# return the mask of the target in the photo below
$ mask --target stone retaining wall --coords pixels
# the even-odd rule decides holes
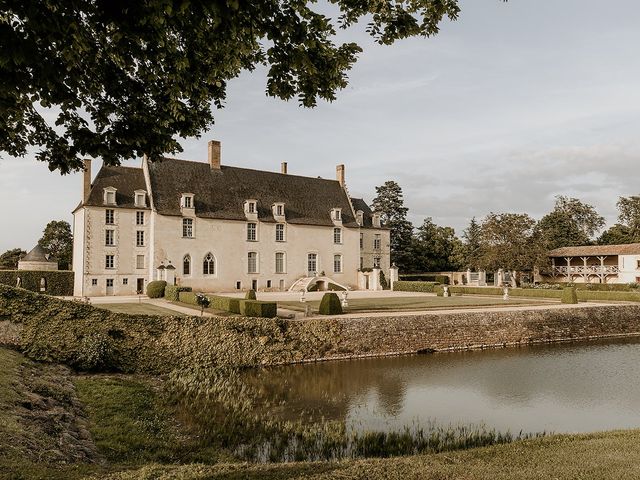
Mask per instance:
[[[407,315],[399,314],[381,317],[341,318],[337,317],[330,320],[338,323],[341,335],[332,349],[321,356],[310,361],[365,356],[395,355],[428,351],[458,350],[577,340],[589,340],[615,337],[640,336],[640,305],[620,305],[616,306],[599,306],[521,310]]]

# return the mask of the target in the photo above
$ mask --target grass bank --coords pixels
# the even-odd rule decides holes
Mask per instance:
[[[94,304],[95,307],[117,313],[122,313],[134,315],[162,315],[169,316],[184,317],[185,315],[172,309],[164,308],[160,306],[148,303],[137,302],[135,303],[122,303],[100,304]]]

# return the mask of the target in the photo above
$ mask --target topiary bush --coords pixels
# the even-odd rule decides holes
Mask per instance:
[[[576,291],[577,290],[573,287],[566,287],[568,288],[564,288],[562,292],[561,303],[566,304],[576,304],[578,303],[578,299]]]
[[[404,281],[400,281],[394,282],[394,291],[420,292],[427,293],[435,293],[435,287],[439,285],[439,284],[435,282],[417,281]]]
[[[343,313],[341,303],[336,293],[325,293],[320,303],[319,309],[319,313],[323,315],[338,315]]]
[[[179,296],[180,292],[191,292],[193,288],[189,287],[170,285],[166,285],[164,292],[164,296],[167,300],[174,301],[179,301]]]
[[[240,314],[247,317],[273,318],[277,316],[277,304],[274,302],[265,302],[254,300],[241,300],[239,303]]]
[[[165,289],[167,285],[167,281],[158,280],[160,281],[154,281],[150,282],[147,286],[147,296],[150,298],[162,298],[164,294]]]
[[[247,300],[257,300],[256,293],[254,290],[250,290],[246,292],[245,299]]]

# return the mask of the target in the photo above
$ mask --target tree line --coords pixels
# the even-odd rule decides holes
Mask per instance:
[[[50,257],[58,261],[58,266],[60,270],[66,270],[71,268],[72,262],[73,240],[70,224],[64,220],[56,221],[55,220],[48,223],[43,231],[43,234],[38,243]],[[0,270],[16,270],[18,263],[28,252],[22,248],[14,248],[6,251],[0,255]]]
[[[524,271],[548,265],[547,253],[555,248],[584,245],[608,245],[640,242],[640,196],[620,197],[617,203],[618,213],[618,222],[604,231],[606,221],[594,207],[576,198],[557,195],[553,209],[538,221],[525,213],[490,213],[480,220],[473,217],[459,238],[452,227],[436,225],[431,217],[426,217],[417,229],[407,218],[409,209],[405,206],[401,187],[394,181],[388,181],[375,189],[377,195],[372,204],[374,210],[379,211],[385,224],[391,231],[391,261],[396,264],[403,273],[476,270],[496,271],[500,268],[511,270]]]

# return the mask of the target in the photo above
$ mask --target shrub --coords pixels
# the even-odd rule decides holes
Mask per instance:
[[[56,296],[72,296],[74,293],[74,273],[71,271],[42,271],[20,270],[0,270],[0,284],[4,284],[12,287],[16,286],[18,276],[21,280],[21,288],[39,293],[40,291],[40,279],[45,277],[46,283],[46,294]]]
[[[93,333],[84,336],[80,339],[76,356],[72,365],[82,370],[95,371],[113,370],[113,366],[110,361],[111,353],[112,349],[110,337],[103,333]]]
[[[577,295],[579,300],[588,301],[588,300],[603,301],[623,301],[640,302],[640,294],[636,291],[621,292],[619,291],[599,291],[577,290]]]
[[[394,283],[394,291],[420,292],[427,293],[435,293],[435,287],[440,284],[435,282],[415,281],[406,281],[402,280]]]
[[[183,291],[185,292],[180,292],[178,293],[178,297],[180,302],[189,304],[193,305],[197,305],[196,295],[194,292],[190,291]]]
[[[277,304],[274,302],[266,302],[254,300],[245,300],[247,299],[239,301],[239,313],[244,316],[249,317],[272,318],[277,316]]]
[[[568,288],[564,288],[562,292],[561,303],[566,304],[577,304],[578,302],[578,298],[576,293],[576,289],[573,287],[566,287]]]
[[[159,298],[163,297],[165,288],[167,285],[166,281],[159,280],[157,281],[153,281],[148,283],[147,288],[147,296],[150,298]]]
[[[193,288],[189,287],[178,286],[170,285],[166,285],[164,292],[164,296],[167,300],[174,301],[179,301],[179,292],[191,292]]]
[[[450,281],[449,282],[449,277],[446,275],[436,275],[435,278],[435,282],[445,285],[449,285]]]
[[[248,300],[257,300],[256,293],[254,290],[250,290],[246,292],[245,299]]]
[[[434,287],[434,291],[438,297],[444,297],[444,286],[440,285],[435,285]]]
[[[338,315],[343,313],[341,303],[336,293],[325,293],[321,301],[319,308],[319,313],[322,315]]]
[[[448,275],[424,274],[405,274],[399,276],[399,280],[404,281],[432,282],[446,285],[450,284]]]
[[[383,271],[381,269],[380,274],[380,284],[383,289],[384,290],[390,289],[385,275]]]

